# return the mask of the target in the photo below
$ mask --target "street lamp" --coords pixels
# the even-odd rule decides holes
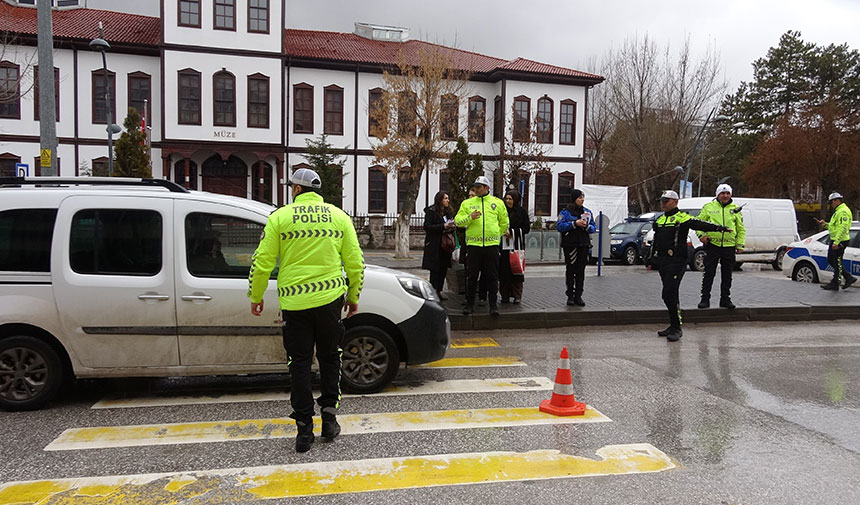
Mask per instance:
[[[113,135],[120,132],[121,128],[117,124],[113,123],[111,101],[111,93],[106,62],[106,53],[110,48],[110,44],[104,38],[102,22],[99,22],[99,37],[90,41],[89,47],[100,52],[102,56],[104,77],[107,124],[106,129],[108,141],[108,175],[112,177],[113,157]]]

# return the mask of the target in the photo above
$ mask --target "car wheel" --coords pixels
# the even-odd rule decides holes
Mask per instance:
[[[705,267],[704,265],[706,252],[702,249],[695,251],[691,266],[693,270],[700,272],[704,271]]]
[[[30,336],[22,335],[0,339],[0,408],[12,411],[34,410],[42,407],[55,396],[61,384],[63,376],[63,368],[60,358],[54,349],[42,340]]]
[[[775,260],[772,263],[772,268],[777,271],[781,271],[783,266],[783,262],[786,251],[784,248],[778,250]]]
[[[396,344],[389,334],[379,328],[371,326],[358,326],[346,330],[343,348],[342,378],[341,383],[344,391],[356,394],[365,394],[378,392],[390,384],[393,380],[400,366],[400,360],[399,351]]]
[[[624,249],[623,258],[627,265],[635,265],[638,260],[638,255],[635,247],[631,245],[632,246],[628,246]]]
[[[799,282],[814,283],[818,283],[818,276],[814,267],[806,262],[801,262],[795,266],[792,275],[792,280]]]

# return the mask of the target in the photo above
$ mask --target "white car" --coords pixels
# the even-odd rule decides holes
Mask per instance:
[[[249,267],[262,230],[274,207],[242,198],[192,191],[165,180],[102,178],[0,179],[0,409],[15,410],[39,408],[51,399],[67,377],[121,377],[267,373],[286,371],[286,355],[283,348],[274,271],[266,294],[263,317],[252,316],[247,296]],[[358,313],[345,321],[342,385],[347,392],[375,393],[392,381],[402,362],[417,364],[442,359],[450,342],[450,322],[431,285],[414,275],[368,265]]]
[[[800,241],[792,243],[788,246],[783,261],[783,272],[794,281],[815,283],[831,281],[833,272],[827,261],[827,256],[831,243],[829,236],[829,232],[825,230]],[[843,267],[854,276],[860,275],[860,223],[855,221],[851,224],[849,245],[846,249],[843,256]]]

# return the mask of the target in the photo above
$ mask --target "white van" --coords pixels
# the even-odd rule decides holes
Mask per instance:
[[[743,252],[736,257],[736,265],[748,262],[771,264],[775,270],[781,270],[783,258],[788,244],[800,240],[793,201],[786,199],[770,199],[734,197],[733,202],[741,208],[746,232],[745,248]],[[698,216],[703,206],[714,199],[713,197],[681,198],[678,208],[694,217]],[[691,229],[689,240],[695,252],[690,266],[699,271],[704,270],[704,252],[702,243]]]
[[[143,377],[286,372],[286,354],[283,348],[274,271],[266,293],[263,317],[251,316],[247,295],[250,261],[268,216],[276,208],[242,198],[192,191],[165,180],[105,178],[40,178],[30,179],[0,178],[0,409],[19,410],[39,408],[51,399],[68,377]],[[402,363],[419,364],[443,358],[450,341],[450,322],[433,289],[425,280],[403,272],[368,265],[358,313],[345,321],[342,386],[350,393],[375,393],[391,382]]]

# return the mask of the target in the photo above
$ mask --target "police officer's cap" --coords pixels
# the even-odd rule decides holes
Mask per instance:
[[[677,192],[672,190],[664,190],[660,198],[663,199],[671,199],[678,200],[679,196]]]
[[[473,184],[473,186],[479,185],[490,186],[490,183],[488,178],[484,176],[478,176]]]
[[[305,168],[302,168],[295,170],[290,178],[290,184],[319,189],[321,188],[321,180],[318,174],[313,170]]]
[[[839,193],[838,192],[834,192],[830,194],[828,198],[828,201],[831,201],[836,199],[843,200],[843,196]]]

